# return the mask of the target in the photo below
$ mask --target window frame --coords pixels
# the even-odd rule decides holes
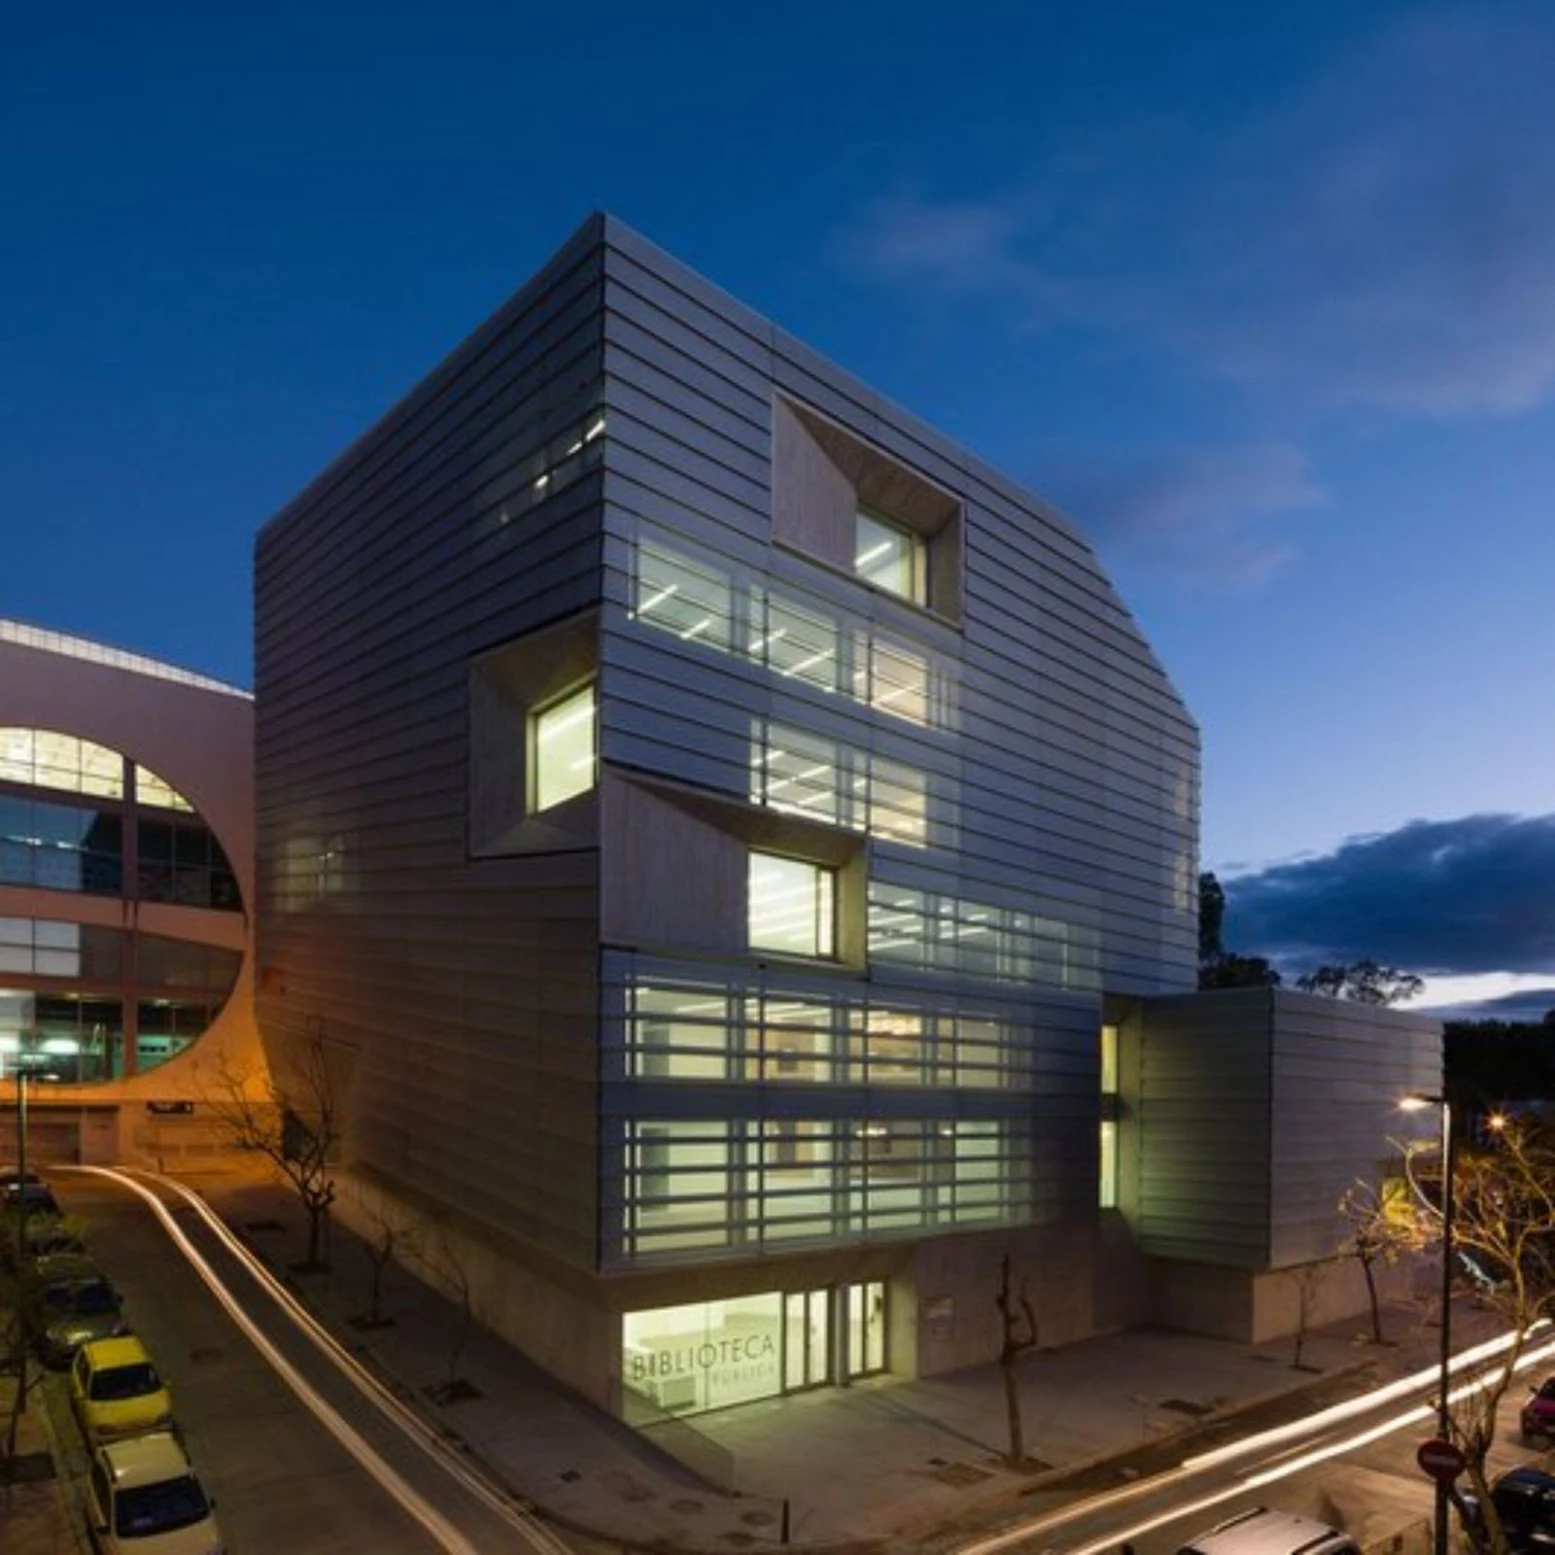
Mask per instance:
[[[536,706],[529,714],[529,777],[527,801],[528,812],[535,815],[554,810],[598,789],[600,760],[598,676],[592,675],[563,692]],[[589,698],[589,756],[590,768],[587,782],[551,799],[544,798],[546,765],[543,750],[545,720],[585,696]]]
[[[839,871],[836,867],[805,857],[752,847],[747,850],[746,885],[746,941],[748,952],[754,956],[780,956],[799,960],[833,962],[839,959],[839,922],[840,890]],[[788,866],[799,866],[809,871],[816,887],[813,905],[815,921],[815,951],[795,950],[789,946],[757,940],[755,933],[754,914],[755,908],[754,877],[759,861],[769,861]]]
[[[855,503],[853,573],[858,580],[868,586],[924,610],[930,609],[928,581],[928,540],[924,534],[863,503]],[[866,526],[894,540],[905,542],[909,586],[905,591],[873,577],[863,570],[862,563],[865,553],[861,549],[866,536]]]

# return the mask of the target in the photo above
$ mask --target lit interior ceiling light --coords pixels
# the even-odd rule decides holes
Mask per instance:
[[[861,570],[877,559],[885,555],[893,549],[894,541],[887,540],[876,544],[864,552],[860,553],[856,556],[856,568]]]
[[[713,619],[712,615],[707,615],[691,627],[679,633],[680,640],[688,640],[700,634],[713,624]]]
[[[657,606],[676,594],[681,585],[677,582],[668,585],[660,589],[639,607],[639,615],[645,615]]]
[[[606,421],[604,416],[600,416],[585,430],[583,441],[587,443],[592,441],[605,431]]]

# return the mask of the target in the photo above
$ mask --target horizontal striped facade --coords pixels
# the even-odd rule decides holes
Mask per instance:
[[[268,1039],[281,1044],[316,1021],[351,1054],[352,1153],[361,1164],[501,1231],[558,1271],[624,1269],[644,1259],[645,1129],[717,1143],[704,1200],[745,1195],[736,1231],[690,1235],[671,1257],[723,1261],[771,1251],[787,1223],[750,1183],[785,1170],[799,1122],[836,1152],[821,1241],[928,1235],[984,1224],[1094,1220],[1099,1113],[1098,1038],[1102,995],[1153,996],[1192,988],[1196,955],[1197,733],[1177,694],[1071,522],[608,218],[594,218],[528,286],[266,527],[257,557],[260,1017]],[[783,965],[695,937],[670,910],[631,919],[608,906],[634,876],[625,816],[756,837],[759,810],[800,837],[831,830],[867,881],[857,909],[861,956],[832,965]],[[954,609],[920,610],[773,536],[773,507],[789,474],[775,457],[774,419],[788,406],[860,443],[957,505]],[[523,641],[558,622],[594,657],[602,790],[567,831],[522,822],[472,841],[473,710],[483,656],[514,649],[512,677],[539,677]],[[696,1082],[649,1074],[632,1056],[634,998],[684,984],[731,1012],[727,1067]],[[778,1001],[805,1009],[831,1045],[823,1084],[782,1083],[755,1073],[749,1011]],[[846,1177],[850,1139],[887,1128],[944,1155],[922,1220],[903,1219],[887,1183]],[[787,746],[835,753],[837,793],[818,796],[829,822],[808,821],[760,770]],[[911,1064],[851,1056],[876,1007],[925,1040]],[[1000,1084],[981,1083],[959,1020],[1002,1065]],[[653,604],[680,577],[695,620]],[[941,1141],[991,1141],[987,1172]]]

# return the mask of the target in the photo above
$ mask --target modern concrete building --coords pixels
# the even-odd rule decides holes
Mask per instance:
[[[1195,724],[1083,537],[1065,517],[607,217],[595,218],[510,302],[266,527],[257,548],[260,1025],[274,1056],[322,1030],[344,1092],[357,1182],[436,1221],[472,1276],[478,1311],[565,1380],[632,1417],[693,1411],[884,1370],[921,1375],[988,1358],[997,1349],[996,1270],[1006,1251],[1032,1282],[1047,1343],[1146,1320],[1156,1261],[1216,1262],[1224,1253],[1180,1233],[1172,1148],[1169,1047],[1147,1059],[1148,1002],[1195,987],[1198,754]],[[1271,1255],[1267,1238],[1233,1248],[1231,1282],[1248,1285]],[[1435,1075],[1414,1058],[1366,1081],[1370,1128],[1397,1074]],[[1268,1096],[1254,1142],[1267,1159]],[[1166,1165],[1143,1164],[1157,1130]]]
[[[246,693],[199,675],[78,638],[0,620],[0,1080],[5,1093],[18,1070],[31,1077],[29,1151],[47,1161],[176,1158],[210,1131],[198,1105],[197,1055],[233,1072],[263,1064],[252,1015],[249,914],[253,888],[252,701]],[[0,1110],[0,1158],[15,1151],[15,1112]]]

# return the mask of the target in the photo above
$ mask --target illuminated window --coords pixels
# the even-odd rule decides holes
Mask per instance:
[[[1117,1194],[1117,1124],[1105,1119],[1100,1126],[1099,1197],[1099,1205],[1103,1208],[1117,1208]]]
[[[864,581],[920,605],[926,602],[925,542],[921,536],[862,508],[856,515],[855,571]]]
[[[1100,1125],[1100,1146],[1098,1202],[1101,1208],[1116,1208],[1118,1201],[1118,1125],[1119,1093],[1118,1051],[1119,1035],[1117,1026],[1105,1023],[1100,1029],[1100,1083],[1102,1118]]]
[[[681,639],[728,651],[732,641],[732,589],[727,575],[664,549],[646,544],[639,547],[634,616]]]
[[[542,811],[591,789],[596,783],[597,756],[595,686],[591,683],[536,714],[534,721],[534,809]]]
[[[929,665],[923,654],[899,645],[889,644],[877,638],[870,639],[861,634],[857,649],[854,676],[854,694],[856,698],[879,710],[921,726],[931,723]]]
[[[832,957],[835,953],[835,912],[836,876],[831,870],[803,860],[752,851],[749,861],[748,890],[748,925],[750,948],[809,958]]]

